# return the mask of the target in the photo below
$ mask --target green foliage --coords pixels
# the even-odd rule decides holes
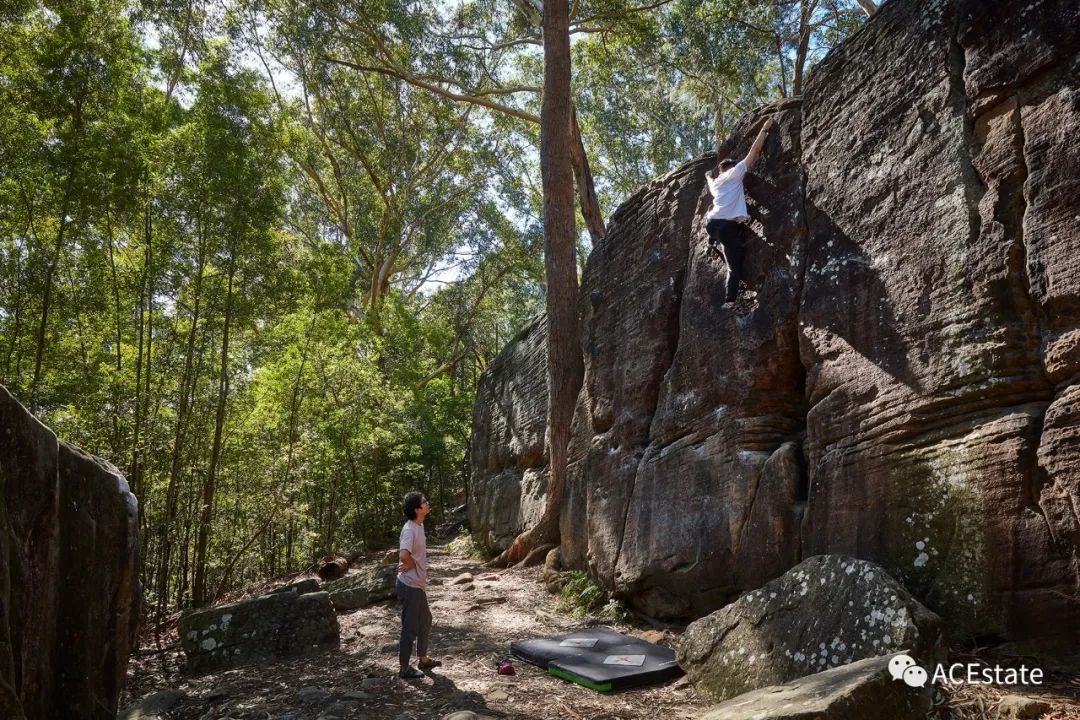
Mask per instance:
[[[467,531],[462,531],[459,535],[448,543],[446,547],[451,554],[461,557],[477,561],[483,561],[494,557],[496,553],[492,549],[476,543],[471,534]]]
[[[200,578],[211,596],[265,576],[301,570],[334,548],[390,543],[397,533],[402,494],[419,488],[433,500],[434,515],[462,500],[476,380],[509,338],[545,305],[537,125],[542,67],[537,17],[501,0],[440,3],[285,0],[168,1],[162,0],[16,0],[0,17],[0,381],[67,439],[107,458],[123,470],[138,497],[148,606],[162,611],[191,604]],[[711,148],[740,111],[778,95],[775,86],[790,82],[800,3],[700,0],[644,5],[626,0],[589,0],[576,4],[574,55],[576,107],[604,209],[609,212],[638,185]],[[816,2],[809,62],[860,25],[847,0]],[[581,576],[575,604],[617,616],[619,610]],[[451,99],[448,93],[496,103],[501,110]]]
[[[578,570],[571,570],[566,573],[567,580],[560,593],[558,609],[579,619],[592,615],[602,620],[612,622],[625,622],[629,617],[629,613],[620,601],[609,598],[605,589],[585,572]]]
[[[201,573],[211,596],[257,578],[301,570],[332,549],[392,542],[400,525],[400,500],[405,491],[419,488],[432,498],[436,513],[461,501],[475,381],[508,337],[542,304],[542,259],[485,189],[494,142],[460,112],[393,81],[372,81],[342,70],[312,78],[307,94],[323,105],[305,117],[300,99],[284,97],[252,68],[243,22],[256,6],[188,3],[64,0],[47,6],[22,1],[0,17],[0,354],[0,380],[65,438],[107,458],[123,470],[139,499],[144,575],[150,609],[188,606]],[[314,39],[295,27],[292,38],[275,38],[274,51],[300,42],[299,59],[311,68]],[[433,265],[452,264],[463,247],[466,256],[448,283],[423,284]],[[307,170],[314,167],[336,194],[322,194]],[[403,37],[415,38],[422,27],[404,17]],[[318,163],[304,167],[309,150]]]

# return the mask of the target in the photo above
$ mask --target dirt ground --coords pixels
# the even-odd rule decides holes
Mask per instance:
[[[496,663],[508,657],[510,641],[565,633],[590,624],[555,610],[556,598],[544,590],[539,567],[493,572],[435,546],[429,549],[433,586],[428,591],[434,619],[431,654],[445,663],[422,680],[404,681],[397,678],[397,640],[400,624],[396,603],[389,601],[338,616],[341,629],[340,649],[302,658],[195,676],[187,675],[174,628],[162,635],[160,647],[151,634],[132,658],[121,707],[154,691],[170,688],[183,691],[186,697],[167,715],[176,720],[332,720],[437,720],[456,710],[469,710],[488,717],[527,720],[623,720],[653,718],[680,720],[700,717],[712,703],[698,696],[683,678],[663,685],[603,694],[551,677],[540,669],[515,659],[516,676],[499,676]],[[966,720],[997,718],[998,701],[1018,689],[964,686],[941,691],[932,718]],[[1048,674],[1046,686],[1021,691],[1051,704],[1043,720],[1080,720],[1080,670],[1065,668]],[[641,634],[649,625],[605,625],[629,634]],[[449,585],[449,581],[467,571],[475,577],[470,585]],[[679,629],[665,630],[662,644],[671,644]]]
[[[174,628],[162,640],[162,650],[158,650],[151,636],[131,661],[125,697],[120,706],[160,689],[175,688],[187,696],[171,714],[178,720],[263,719],[306,720],[332,715],[343,720],[434,720],[461,709],[492,717],[531,720],[666,718],[698,718],[709,705],[684,682],[603,694],[551,677],[539,668],[514,660],[516,676],[498,676],[496,664],[508,657],[510,641],[569,632],[589,624],[555,610],[556,600],[542,585],[540,567],[492,572],[475,561],[451,555],[441,548],[428,547],[433,582],[428,593],[434,620],[430,654],[445,663],[422,680],[404,681],[397,678],[397,640],[401,622],[393,600],[337,616],[341,627],[341,648],[313,656],[198,676],[186,675]],[[470,586],[445,584],[465,572],[476,578]],[[647,628],[604,624],[631,635]],[[321,688],[329,693],[300,692],[306,688]]]

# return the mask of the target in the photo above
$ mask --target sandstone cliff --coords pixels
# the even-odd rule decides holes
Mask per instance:
[[[543,512],[547,480],[547,456],[545,444],[547,397],[545,318],[540,316],[518,333],[481,378],[478,384],[470,451],[469,523],[475,535],[484,546],[504,548],[524,528],[536,523]]]
[[[644,188],[617,210],[585,268],[580,299],[586,374],[575,417],[568,494],[562,515],[563,556],[648,613],[667,617],[704,615],[816,553],[842,553],[882,563],[956,631],[1025,637],[1064,627],[1080,635],[1080,178],[1080,5],[1062,0],[984,3],[973,0],[891,0],[860,32],[816,67],[804,96],[746,117],[722,150],[744,155],[762,114],[776,111],[779,124],[747,183],[755,237],[744,274],[756,297],[723,309],[723,258],[709,247],[702,220],[709,198],[703,178],[715,159],[699,158]],[[474,526],[498,545],[523,524],[522,478],[543,469],[544,375],[541,326],[494,364],[478,391],[471,498]]]
[[[0,386],[0,646],[0,718],[84,718],[88,720],[114,720],[137,616],[137,504],[123,477],[110,465],[62,442]]]

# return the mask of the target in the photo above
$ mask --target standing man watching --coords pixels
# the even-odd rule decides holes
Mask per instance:
[[[722,246],[728,269],[724,307],[731,306],[737,298],[742,274],[742,268],[746,250],[746,224],[750,219],[747,211],[743,180],[747,171],[757,160],[774,120],[770,117],[763,124],[751,149],[743,160],[737,162],[727,157],[719,161],[716,177],[706,177],[714,202],[707,216],[706,229],[712,241]]]
[[[402,609],[402,626],[399,648],[399,678],[414,679],[425,677],[421,670],[429,670],[442,665],[440,661],[431,659],[427,654],[432,618],[426,594],[428,575],[428,565],[426,553],[426,540],[423,523],[430,510],[430,503],[420,492],[409,492],[404,499],[404,513],[407,520],[400,533],[399,546],[399,560],[396,590]],[[417,648],[419,670],[410,665],[414,641]]]

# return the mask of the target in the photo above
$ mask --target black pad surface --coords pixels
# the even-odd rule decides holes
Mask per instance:
[[[615,689],[659,682],[681,674],[673,650],[604,628],[588,628],[557,637],[511,642],[511,655],[546,669],[557,669],[559,676],[569,679],[582,678],[597,689]]]

